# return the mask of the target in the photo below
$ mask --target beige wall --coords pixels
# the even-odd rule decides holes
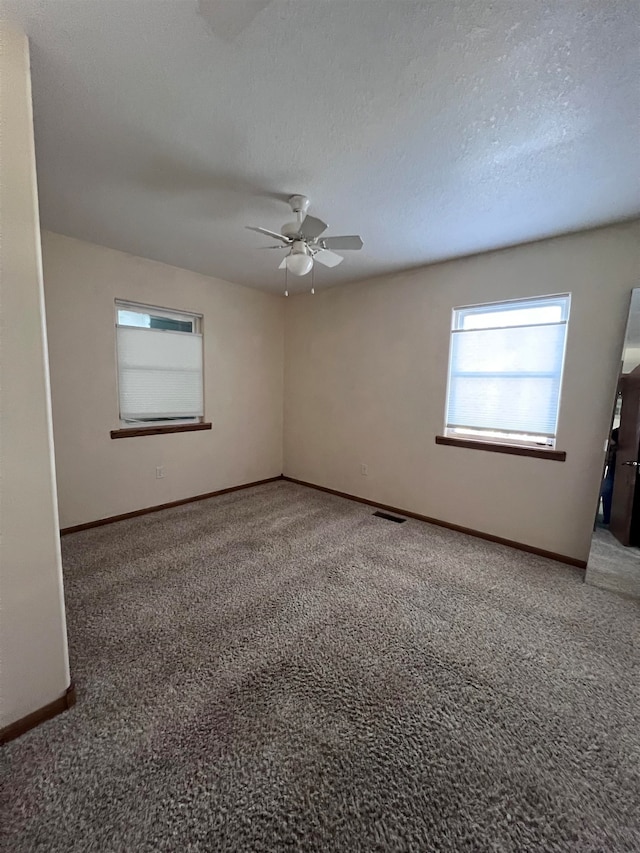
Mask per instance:
[[[281,474],[282,470],[283,344],[283,298],[47,232],[43,235],[43,258],[49,337],[54,430],[61,526],[70,526]],[[213,430],[112,440],[109,431],[119,427],[115,343],[115,298],[204,314],[205,419],[213,422]],[[166,478],[155,479],[156,466],[165,466]]]
[[[0,100],[0,286],[0,729],[62,696],[69,684],[69,676],[58,530],[43,299],[28,46],[24,34],[0,22],[0,77],[2,90]]]
[[[428,267],[416,271],[289,298],[286,309],[284,474],[300,479],[582,560],[587,558],[611,410],[631,289],[640,283],[640,223],[636,222]],[[451,311],[455,306],[568,291],[572,299],[557,446],[568,453],[564,463],[436,445],[433,438],[443,430]],[[362,462],[370,467],[367,478],[359,473]]]

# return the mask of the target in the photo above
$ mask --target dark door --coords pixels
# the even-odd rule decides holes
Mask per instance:
[[[611,533],[624,545],[636,544],[638,513],[634,514],[634,500],[636,492],[636,484],[640,478],[638,474],[639,464],[640,432],[640,377],[637,370],[621,378],[622,405],[621,410],[612,505],[610,528]]]

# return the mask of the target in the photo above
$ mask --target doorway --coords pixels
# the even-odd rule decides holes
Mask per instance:
[[[606,458],[585,582],[610,590],[640,597],[640,289],[633,289],[620,373],[610,433],[608,437]]]

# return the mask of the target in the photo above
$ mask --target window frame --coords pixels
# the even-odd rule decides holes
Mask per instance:
[[[192,322],[193,326],[191,332],[181,332],[184,334],[202,334],[202,327],[203,315],[198,313],[186,311],[179,311],[158,306],[132,302],[128,300],[123,300],[115,298],[115,316],[116,326],[120,325],[129,328],[145,328],[138,326],[118,322],[118,313],[122,310],[140,314],[151,314],[160,318],[171,319],[181,322],[188,321]],[[170,330],[156,330],[159,331],[172,331]]]
[[[195,312],[177,310],[155,305],[134,302],[129,300],[114,298],[114,329],[116,333],[114,341],[116,364],[116,390],[119,428],[110,431],[111,439],[136,436],[211,429],[212,424],[204,419],[206,415],[180,418],[154,419],[126,419],[122,417],[120,406],[120,359],[118,349],[117,331],[118,327],[139,329],[152,328],[119,322],[119,312],[124,311],[175,320],[179,322],[190,321],[192,325],[191,331],[185,331],[165,329],[151,329],[156,333],[198,335],[202,338],[202,366],[201,375],[203,398],[203,413],[205,404],[204,395],[204,336],[203,332],[204,320],[203,315]]]
[[[556,449],[563,388],[569,320],[571,305],[571,293],[567,292],[487,302],[452,308],[449,336],[449,352],[447,366],[447,384],[443,431],[441,435],[436,436],[436,443],[485,450],[564,461],[567,453]],[[518,323],[481,327],[464,330],[463,325],[465,311],[471,314],[491,313],[493,308],[497,314],[508,306],[523,308],[544,302],[552,305],[556,299],[562,308],[561,322],[565,324],[557,403],[555,433],[546,435],[516,431],[501,431],[478,427],[452,427],[448,425],[449,408],[452,382],[452,362],[455,334],[466,331],[485,331],[514,328],[531,328],[537,326],[557,325],[557,322],[528,323]],[[528,436],[519,440],[518,435]]]

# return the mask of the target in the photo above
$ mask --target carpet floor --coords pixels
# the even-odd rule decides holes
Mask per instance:
[[[592,543],[586,573],[586,582],[604,589],[640,598],[640,548],[632,546],[628,547],[622,545],[613,535],[610,530],[603,527],[597,527],[593,532]]]
[[[457,851],[640,851],[640,707],[638,661],[640,604],[585,585],[580,570],[413,520],[400,524],[373,517],[372,508],[285,482],[278,482],[64,537],[63,552],[72,669],[79,693],[76,707],[6,746],[1,752],[0,849],[4,851],[181,851],[341,853]]]

